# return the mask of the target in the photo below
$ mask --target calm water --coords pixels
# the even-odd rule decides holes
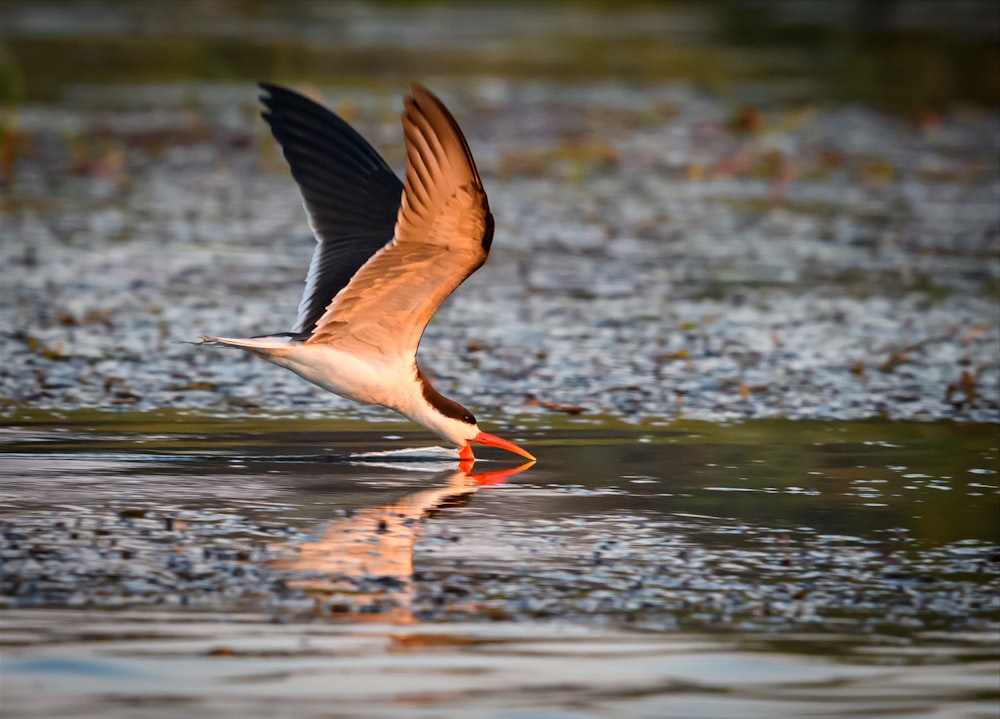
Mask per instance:
[[[328,696],[338,696],[338,710],[352,716],[755,716],[991,716],[996,714],[1000,596],[999,498],[996,427],[956,424],[748,422],[728,427],[697,423],[636,427],[596,420],[543,428],[530,422],[505,432],[537,453],[538,463],[520,470],[501,453],[481,459],[470,476],[433,448],[414,451],[427,437],[389,425],[262,417],[236,421],[189,414],[35,413],[11,417],[3,430],[3,696],[14,716],[153,716],[178,707],[200,716],[329,716]]]

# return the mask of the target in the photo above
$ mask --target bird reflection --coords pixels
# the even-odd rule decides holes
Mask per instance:
[[[317,614],[398,621],[413,621],[412,606],[415,594],[414,573],[414,547],[428,520],[441,509],[465,506],[480,488],[502,484],[510,477],[529,468],[535,462],[529,462],[515,468],[471,474],[472,462],[461,462],[459,470],[448,475],[444,485],[411,493],[392,504],[357,510],[327,526],[319,539],[302,543],[288,549],[286,555],[269,563],[270,568],[295,575],[286,581],[287,586],[305,591],[314,597]]]

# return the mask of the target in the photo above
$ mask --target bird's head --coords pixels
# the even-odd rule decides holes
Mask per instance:
[[[438,393],[427,379],[418,371],[418,377],[421,385],[423,402],[419,403],[418,413],[422,416],[410,416],[415,420],[460,449],[460,458],[464,460],[473,460],[474,456],[471,444],[476,443],[497,447],[514,453],[533,461],[535,457],[512,442],[480,430],[473,414],[459,403],[449,399]]]
[[[474,459],[472,444],[482,444],[499,448],[509,451],[531,460],[536,458],[525,450],[512,442],[492,434],[480,430],[474,416],[460,405],[453,403],[462,411],[455,416],[439,415],[433,423],[428,423],[427,427],[460,449],[460,458],[464,460],[470,460]]]

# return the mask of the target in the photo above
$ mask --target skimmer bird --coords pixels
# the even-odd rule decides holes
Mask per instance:
[[[274,363],[339,396],[391,408],[459,448],[460,460],[474,460],[471,442],[492,445],[534,460],[532,455],[512,442],[480,430],[471,411],[438,393],[416,362],[417,348],[426,325],[443,301],[488,258],[495,225],[476,165],[458,124],[439,99],[421,85],[413,84],[402,117],[406,149],[405,183],[401,183],[384,160],[361,135],[334,113],[296,92],[271,84],[262,84],[263,117],[281,148],[301,192],[316,242],[296,323],[290,332],[247,338],[203,337],[203,343],[239,348]]]

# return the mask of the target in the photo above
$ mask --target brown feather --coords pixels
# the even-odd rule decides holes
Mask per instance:
[[[369,259],[330,303],[308,343],[327,343],[349,351],[408,357],[414,356],[425,326],[442,302],[473,272],[486,261],[492,235],[493,221],[484,189],[467,144],[455,120],[439,100],[419,85],[412,86],[402,119],[406,144],[406,179],[393,240]]]

